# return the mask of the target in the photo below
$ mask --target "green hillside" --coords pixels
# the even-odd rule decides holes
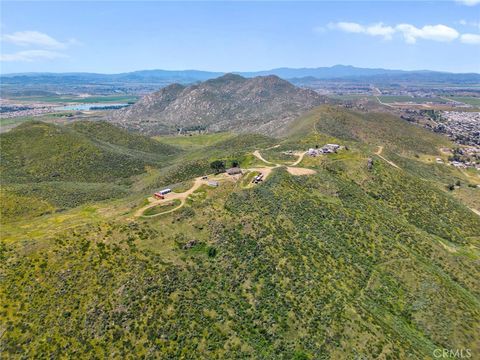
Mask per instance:
[[[180,139],[184,152],[176,152],[176,138],[158,139],[168,161],[162,166],[146,166],[147,173],[131,172],[132,177],[121,176],[107,186],[105,182],[80,186],[78,182],[59,182],[61,191],[52,196],[56,181],[7,185],[1,195],[10,203],[26,203],[2,212],[0,255],[0,325],[0,349],[11,358],[286,359],[433,359],[435,349],[470,349],[473,355],[480,353],[478,334],[480,330],[480,217],[467,207],[462,189],[479,198],[478,177],[431,161],[440,146],[448,146],[450,141],[389,115],[361,113],[324,106],[297,120],[282,140],[258,135],[220,136],[188,141]],[[149,218],[135,215],[155,188],[180,184],[188,190],[196,177],[211,173],[210,162],[216,159],[240,161],[244,169],[267,166],[251,153],[257,149],[268,161],[293,162],[297,155],[285,154],[284,150],[301,151],[328,140],[349,146],[333,154],[305,158],[296,166],[310,171],[310,175],[293,176],[285,166],[275,167],[263,183],[251,185],[251,173],[238,180],[219,174],[219,187],[202,185],[185,199],[171,202],[179,210]],[[156,154],[156,145],[147,140],[130,143],[123,133],[110,138],[96,134],[105,124],[79,124],[65,128],[47,126],[44,135],[54,131],[83,140],[103,152],[110,146]],[[451,191],[444,185],[459,180],[463,186]],[[154,203],[147,213],[156,216],[162,207]],[[76,208],[60,210],[67,204],[76,204]]]
[[[144,172],[146,165],[155,163],[153,157],[159,163],[170,155],[175,153],[175,149],[138,135],[131,135],[110,125],[93,123],[87,124],[83,123],[69,127],[65,127],[39,122],[29,122],[19,126],[11,131],[0,136],[2,152],[1,170],[2,176],[2,182],[17,183],[24,182],[57,181],[107,182],[129,177]],[[141,155],[146,152],[153,152],[152,156],[146,161]],[[100,144],[97,140],[103,140]]]
[[[128,187],[119,185],[104,183],[59,182],[41,182],[39,183],[11,184],[2,186],[2,191],[0,194],[0,211],[2,211],[1,222],[6,222],[21,218],[27,218],[76,207],[85,203],[124,197],[128,194]]]
[[[137,134],[131,134],[108,123],[80,121],[67,126],[60,126],[39,122],[27,122],[8,132],[0,135],[0,140],[2,155],[0,165],[0,179],[2,186],[0,209],[2,216],[2,223],[56,212],[88,203],[109,199],[124,197],[129,193],[128,185],[132,182],[131,177],[145,173],[146,167],[151,166],[158,168],[168,166],[181,151],[177,148]]]
[[[419,153],[434,154],[438,153],[439,148],[444,146],[448,147],[451,143],[446,137],[433,133],[405,121],[401,121],[395,116],[383,113],[361,113],[330,106],[322,106],[311,111],[291,124],[287,133],[289,137],[297,138],[312,134],[312,131],[348,142],[359,142],[371,145],[385,146],[398,153],[405,154]]]
[[[102,143],[120,146],[128,149],[141,151],[147,153],[154,153],[163,156],[177,154],[179,151],[177,147],[161,143],[150,138],[134,133],[128,132],[109,123],[102,121],[76,121],[69,126],[76,131],[85,135],[91,139],[94,139]]]

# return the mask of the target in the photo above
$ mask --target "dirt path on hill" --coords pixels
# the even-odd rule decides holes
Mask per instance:
[[[476,209],[472,208],[469,209],[471,210],[475,213],[480,216],[480,211]]]
[[[264,158],[263,157],[258,150],[255,150],[253,153],[254,156],[256,157],[260,160],[268,164],[274,165],[278,165],[279,164],[275,164],[269,161]]]
[[[275,165],[275,167],[281,166],[280,164],[276,164],[269,161],[264,158],[259,151],[260,150],[255,150],[252,154],[260,160],[268,164]],[[303,159],[304,155],[305,157],[306,152],[295,152],[293,155],[297,156],[298,158],[297,160],[293,162],[290,166],[295,166],[299,164]],[[267,149],[270,149],[275,148],[280,146],[281,145],[276,145],[274,146]]]
[[[280,144],[278,144],[273,146],[272,146],[265,149],[266,150],[268,150],[280,147]]]
[[[165,199],[156,199],[152,197],[148,198],[150,202],[149,204],[143,207],[136,211],[135,216],[138,217],[142,216],[143,217],[153,217],[161,215],[167,213],[172,212],[178,209],[184,205],[187,198],[202,185],[208,183],[208,180],[203,180],[201,176],[197,178],[195,178],[193,186],[188,190],[184,192],[180,193],[170,193],[165,195]],[[152,215],[142,215],[148,209],[175,199],[180,200],[180,205],[174,208],[161,213],[156,214]]]
[[[307,152],[295,152],[294,155],[298,156],[298,159],[289,166],[295,166],[299,164],[303,159],[306,153]]]
[[[402,169],[401,168],[391,161],[382,156],[381,154],[383,151],[383,146],[378,146],[378,148],[376,152],[374,153],[386,162],[392,166],[398,169]]]

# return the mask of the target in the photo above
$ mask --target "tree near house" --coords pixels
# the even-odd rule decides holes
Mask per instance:
[[[225,162],[221,160],[214,160],[210,165],[210,166],[215,172],[217,174],[225,171]]]

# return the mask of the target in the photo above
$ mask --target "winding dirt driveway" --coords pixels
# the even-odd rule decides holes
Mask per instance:
[[[197,190],[201,185],[208,184],[208,180],[201,177],[194,178],[194,185],[188,190],[182,193],[170,193],[165,195],[165,199],[157,199],[153,197],[148,197],[149,203],[136,211],[134,215],[136,217],[151,218],[176,211],[178,209],[184,206],[187,198]],[[300,167],[296,167],[303,159],[305,152],[296,152],[295,154],[299,158],[289,166],[286,167],[289,173],[296,176],[316,174],[316,170]],[[265,163],[274,166],[268,167],[256,167],[245,169],[247,171],[256,171],[262,173],[265,181],[272,171],[272,170],[283,165],[273,163],[265,159],[258,150],[254,150],[253,155]],[[180,204],[176,207],[157,214],[149,215],[142,215],[148,209],[168,202],[175,199],[180,200]]]
[[[295,166],[299,164],[303,159],[306,153],[307,152],[295,152],[294,155],[298,156],[298,158],[295,162],[291,164],[291,166]]]
[[[263,157],[260,153],[259,150],[255,150],[252,154],[260,160],[268,164],[274,165],[278,166],[280,164],[275,164],[269,161],[264,158]]]
[[[171,193],[167,194],[165,199],[157,199],[150,197],[147,199],[151,202],[149,204],[139,209],[135,213],[135,217],[155,217],[164,214],[172,212],[182,207],[185,203],[186,199],[202,185],[208,183],[208,180],[203,180],[201,176],[197,178],[195,178],[193,186],[188,190],[182,193]],[[180,204],[176,207],[167,211],[152,215],[142,215],[148,209],[175,199],[180,200]]]

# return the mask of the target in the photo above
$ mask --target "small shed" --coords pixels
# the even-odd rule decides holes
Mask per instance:
[[[229,175],[233,175],[242,174],[242,170],[238,167],[234,167],[227,169],[227,174]]]
[[[212,187],[218,187],[219,185],[219,183],[217,181],[211,180],[209,182],[208,180],[208,185]]]

